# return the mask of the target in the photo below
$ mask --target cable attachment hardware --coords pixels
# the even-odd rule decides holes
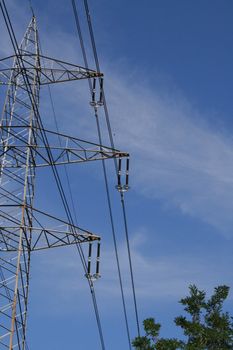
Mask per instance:
[[[102,106],[103,106],[104,103],[103,98],[103,78],[99,78],[99,98],[97,102],[96,99],[96,78],[93,79],[92,92],[92,99],[90,103],[91,106],[95,108]]]
[[[130,189],[129,184],[129,158],[126,159],[126,167],[125,171],[122,172],[122,158],[119,158],[118,165],[117,178],[118,182],[116,186],[116,189],[120,192],[122,193],[127,191]],[[125,175],[125,182],[126,183],[122,184],[122,176]]]
[[[85,277],[93,282],[99,279],[101,276],[99,270],[100,272],[100,244],[99,240],[97,244],[96,259],[96,269],[94,274],[91,273],[92,252],[92,242],[89,243],[88,255],[87,268],[87,272],[85,275]]]

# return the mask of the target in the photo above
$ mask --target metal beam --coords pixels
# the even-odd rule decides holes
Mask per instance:
[[[103,77],[103,74],[95,71],[91,69],[87,69],[81,66],[70,63],[46,56],[40,54],[37,56],[39,61],[39,65],[37,66],[34,65],[35,54],[21,51],[22,59],[24,66],[23,73],[21,67],[15,66],[12,67],[12,61],[14,61],[16,57],[15,55],[9,56],[0,60],[0,85],[18,84],[17,79],[22,73],[28,76],[29,83],[33,84],[33,79],[35,72],[40,75],[39,84],[44,85],[64,82],[85,79],[94,78],[98,78]],[[25,82],[21,80],[20,87],[25,87]]]

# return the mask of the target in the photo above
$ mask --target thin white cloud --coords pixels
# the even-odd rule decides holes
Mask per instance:
[[[131,181],[134,190],[143,195],[162,200],[165,207],[177,207],[184,215],[190,215],[215,227],[218,231],[226,236],[231,236],[231,228],[233,224],[232,210],[233,180],[231,175],[233,170],[233,143],[229,136],[219,133],[213,125],[208,125],[208,116],[194,109],[181,93],[168,88],[169,93],[158,91],[140,78],[144,73],[137,70],[131,71],[127,70],[127,63],[123,62],[124,69],[121,62],[119,66],[109,66],[105,71],[105,85],[108,99],[111,118],[117,148],[130,151],[132,159]],[[85,82],[81,82],[77,85],[67,85],[65,90],[61,90],[57,87],[55,100],[61,121],[60,125],[69,133],[69,127],[75,119],[78,135],[96,142],[95,124],[92,117],[93,113],[89,105],[89,92]],[[63,33],[63,42],[71,57],[75,57],[75,48],[68,42],[75,42],[75,38],[64,40],[68,34]],[[57,36],[52,42],[56,47],[59,38]],[[69,113],[66,112],[69,104]],[[70,132],[74,134],[73,128]]]
[[[225,264],[231,264],[230,260],[223,262],[217,260],[209,254],[205,256],[199,257],[185,253],[179,256],[175,255],[171,255],[156,256],[143,256],[141,249],[142,245],[148,243],[149,233],[143,229],[139,233],[135,235],[131,241],[131,251],[135,280],[135,284],[137,296],[140,303],[148,304],[153,303],[154,299],[163,301],[170,300],[178,301],[188,290],[188,285],[195,283],[201,289],[205,290],[210,294],[216,285],[227,284],[231,278],[230,271],[225,268]],[[32,291],[40,294],[42,290],[51,290],[51,298],[47,299],[51,308],[57,309],[57,304],[59,304],[59,312],[67,312],[63,309],[62,304],[70,312],[70,306],[77,295],[82,299],[90,294],[85,280],[78,256],[75,252],[75,249],[69,250],[55,250],[49,254],[43,255],[37,265],[34,276],[38,273],[41,280],[32,286]],[[107,245],[101,255],[101,271],[102,277],[95,285],[97,294],[101,300],[104,299],[104,305],[114,308],[119,307],[120,299],[120,291],[115,260],[115,253],[111,247]],[[127,253],[125,243],[121,242],[119,246],[119,256],[123,281],[124,290],[128,307],[132,304],[132,293]],[[53,289],[56,289],[56,298],[53,297]]]
[[[178,92],[168,89],[169,93],[161,93],[144,81],[140,82],[140,76],[143,72],[133,71],[127,72],[127,63],[123,62],[124,70],[119,66],[109,66],[105,71],[105,84],[109,105],[110,114],[117,148],[130,151],[132,160],[131,165],[131,183],[134,190],[145,196],[161,200],[165,207],[177,207],[184,215],[189,215],[211,225],[225,236],[231,236],[231,228],[233,224],[232,210],[233,181],[232,177],[233,167],[233,142],[228,135],[218,132],[213,125],[208,125],[208,116],[194,109],[191,104]],[[75,130],[69,130],[69,125],[73,125],[74,120],[77,128],[77,136],[96,141],[96,133],[92,110],[89,105],[89,91],[84,81],[76,85],[67,85],[65,90],[57,88],[55,96],[55,101],[59,114],[60,126],[73,134]],[[73,48],[67,50],[74,56]],[[69,104],[69,113],[66,112]],[[67,44],[68,40],[63,41]]]
[[[114,131],[116,135],[117,146],[120,142],[122,148],[129,150],[133,159],[132,164],[132,180],[135,190],[149,197],[162,199],[166,205],[178,207],[184,214],[188,214],[214,226],[223,234],[230,235],[233,222],[232,212],[233,208],[233,181],[232,177],[233,167],[233,142],[228,136],[219,133],[212,127],[208,126],[207,117],[195,111],[186,100],[179,97],[174,93],[163,97],[158,93],[145,84],[140,85],[136,83],[138,74],[132,79],[126,80],[125,76],[120,77],[113,73],[109,73],[107,81],[107,88]]]

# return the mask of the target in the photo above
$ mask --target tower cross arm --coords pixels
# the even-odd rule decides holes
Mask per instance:
[[[94,70],[70,63],[46,56],[40,55],[36,55],[39,56],[39,65],[35,66],[34,64],[35,60],[35,54],[24,52],[20,54],[20,56],[23,63],[23,67],[12,66],[12,61],[17,57],[13,55],[0,60],[0,85],[8,85],[11,76],[11,84],[14,83],[20,86],[24,87],[25,83],[24,80],[17,80],[17,78],[23,74],[27,75],[29,82],[32,82],[36,71],[39,81],[39,85],[44,85],[64,82],[84,79],[93,78],[103,77],[103,73],[97,72]]]
[[[42,143],[34,144],[29,145],[20,135],[20,131],[23,127],[12,126],[10,131],[2,125],[0,129],[7,130],[9,135],[9,141],[13,136],[16,141],[13,145],[11,143],[4,147],[4,143],[0,144],[0,162],[7,153],[8,161],[5,165],[5,168],[20,168],[25,166],[24,162],[25,154],[25,148],[29,147],[33,156],[32,157],[31,166],[36,167],[44,167],[53,165],[72,164],[93,161],[99,160],[129,158],[129,152],[122,151],[109,147],[81,139],[63,134],[47,130],[44,130],[49,141],[49,146]],[[35,129],[35,131],[39,136],[41,132],[41,129]],[[23,128],[28,128],[25,125]]]
[[[46,249],[83,243],[96,241],[100,241],[100,236],[93,233],[88,230],[79,227],[38,209],[27,206],[26,211],[33,210],[33,215],[36,225],[19,225],[13,216],[8,215],[8,220],[5,220],[5,225],[0,226],[0,251],[18,251],[18,243],[21,233],[23,237],[22,244],[22,250],[25,251],[29,249],[29,251],[43,250]],[[46,220],[51,227],[44,226],[41,222]]]
[[[28,249],[28,243],[26,239],[28,232],[32,232],[32,239],[30,243],[30,251],[42,250],[46,249],[59,247],[78,244],[89,242],[99,241],[101,237],[75,226],[67,225],[66,229],[56,229],[44,227],[24,226],[19,227],[17,226],[12,226],[0,227],[0,251],[17,251],[18,247],[18,239],[20,234],[20,230],[23,230],[25,239],[23,241],[23,245],[22,249],[24,250]],[[9,235],[12,237],[9,240]]]

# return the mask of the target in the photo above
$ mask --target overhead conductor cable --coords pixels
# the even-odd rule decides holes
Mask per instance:
[[[105,183],[106,192],[110,218],[111,227],[113,239],[115,253],[117,265],[118,275],[121,293],[122,302],[126,328],[128,343],[129,349],[131,350],[131,339],[129,329],[127,313],[122,279],[119,258],[117,244],[113,214],[111,203],[109,188],[106,169],[104,160],[102,163]],[[75,0],[71,0],[73,10],[74,14],[77,31],[77,33],[79,40],[83,56],[85,68],[87,68],[88,64],[86,52],[84,44],[82,32],[79,19],[77,8]],[[94,107],[99,139],[101,141],[98,143],[102,144],[102,143],[98,119],[97,107],[96,109],[95,99],[96,81],[94,81],[92,86],[90,79],[88,79],[89,86],[90,92],[92,98],[91,105]],[[101,97],[103,101],[103,92]],[[103,91],[102,87],[100,91]],[[117,161],[114,159],[115,163]],[[103,79],[102,82],[103,85]],[[105,103],[104,106],[105,109]]]
[[[120,196],[121,200],[123,217],[124,221],[126,239],[127,243],[128,258],[129,260],[131,280],[133,294],[134,302],[135,314],[136,318],[137,330],[138,336],[140,336],[140,330],[139,323],[138,310],[136,296],[135,286],[133,270],[131,254],[130,249],[130,245],[128,232],[128,228],[126,212],[124,200],[124,195],[122,191],[120,191]],[[100,72],[100,66],[96,47],[93,29],[91,19],[88,3],[88,0],[83,0],[85,8],[86,15],[92,46],[97,72]],[[103,87],[102,86],[103,102],[103,103],[105,114],[111,145],[114,149],[114,142],[113,138],[112,133],[107,105]],[[115,163],[116,171],[117,171],[116,163],[115,159]]]
[[[121,201],[124,221],[127,244],[128,255],[130,266],[130,271],[131,279],[134,301],[136,319],[138,335],[140,335],[138,315],[136,297],[131,257],[127,225],[126,211],[125,210],[123,193],[121,191]],[[100,67],[96,47],[94,37],[88,5],[88,2],[84,0],[84,4],[85,8],[88,25],[90,35],[91,39],[94,56],[97,70],[97,72],[100,71]],[[73,9],[74,13],[81,46],[84,58],[85,66],[88,67],[88,64],[86,56],[85,48],[83,42],[81,30],[78,17],[77,11],[76,4],[74,0],[72,0]],[[103,86],[101,86],[101,94],[105,113],[107,126],[109,132],[109,136],[112,147],[114,147],[114,143],[111,129],[109,117]],[[111,209],[110,198],[107,179],[106,169],[104,161],[102,161],[104,173],[107,195],[109,204]],[[96,106],[94,107],[100,143],[101,145],[102,143],[100,128],[98,118],[98,114]],[[128,170],[127,170],[126,177],[126,184],[125,188],[128,187]],[[110,208],[110,216],[113,225],[113,216]],[[128,332],[129,346],[131,349],[131,344],[130,337]],[[114,159],[116,171],[117,173],[117,164],[116,159]],[[114,244],[116,243],[116,240],[113,236]],[[89,83],[91,94],[91,85],[89,81]],[[117,251],[115,248],[116,256],[117,258]],[[129,163],[127,162],[127,167],[128,169]],[[127,315],[126,317],[126,324],[127,322]]]

